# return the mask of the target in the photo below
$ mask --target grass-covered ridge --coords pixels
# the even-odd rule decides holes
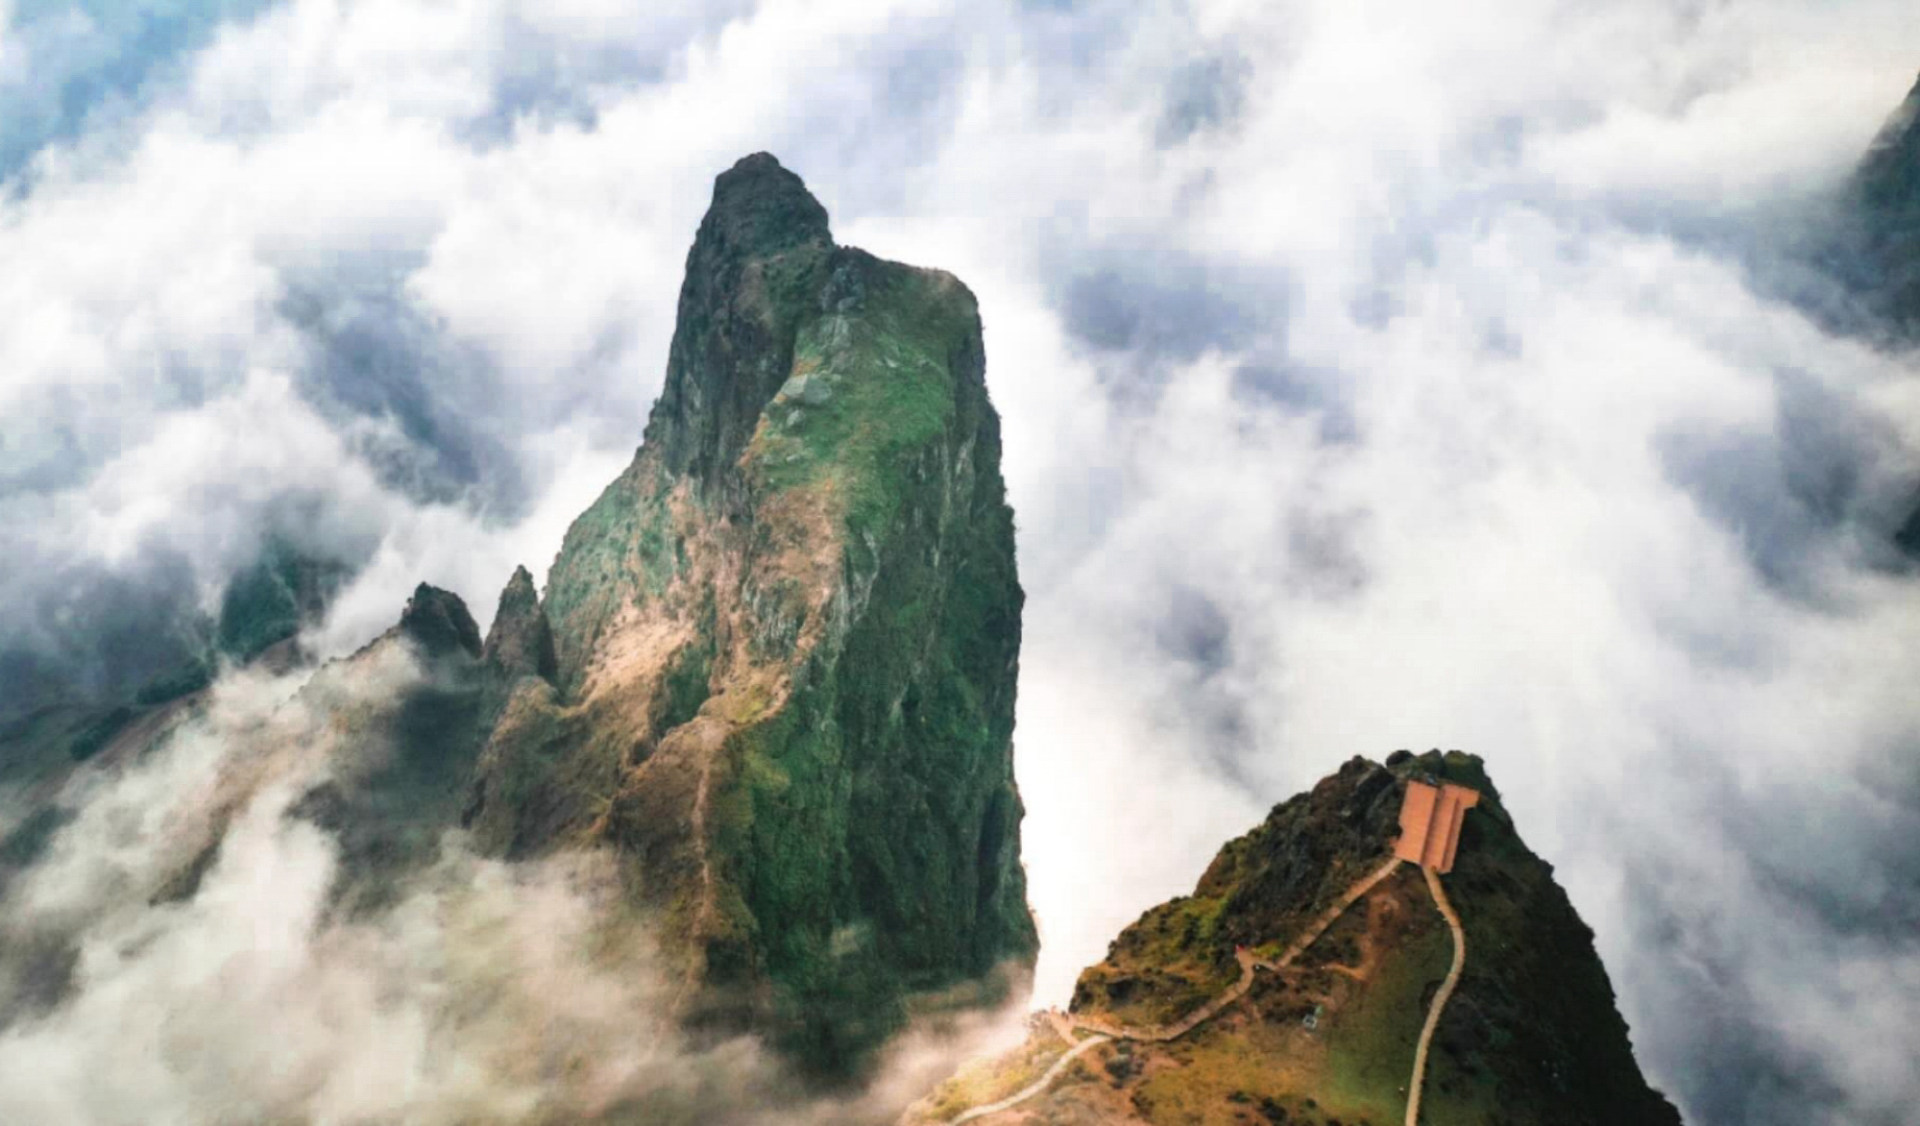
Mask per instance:
[[[1140,1029],[1202,1007],[1230,981],[1236,946],[1270,957],[1388,856],[1406,783],[1413,777],[1474,786],[1484,799],[1467,813],[1456,867],[1442,879],[1467,931],[1466,971],[1438,1026],[1429,1063],[1421,1120],[1442,1126],[1614,1126],[1619,1123],[1677,1126],[1678,1114],[1642,1079],[1591,937],[1542,862],[1523,843],[1480,758],[1437,752],[1395,755],[1384,765],[1355,758],[1312,789],[1276,806],[1260,826],[1224,846],[1193,893],[1151,909],[1115,939],[1106,958],[1079,979],[1072,1014]],[[1402,1121],[1416,1039],[1452,956],[1452,940],[1417,868],[1402,864],[1355,901],[1290,966],[1257,972],[1246,995],[1179,1039],[1106,1045],[1087,1056],[1095,1081],[1059,1085],[1018,1109],[1032,1121],[1135,1121],[1226,1126],[1251,1122],[1388,1126]],[[907,1123],[942,1121],[953,1114],[953,1087],[911,1111]],[[972,1089],[999,1089],[993,1065],[969,1070]],[[1024,1071],[1021,1052],[1003,1061],[1008,1074]]]
[[[746,455],[757,485],[774,490],[803,486],[823,487],[838,498],[855,543],[885,533],[910,493],[913,461],[952,425],[955,415],[953,359],[978,340],[979,324],[971,295],[950,275],[883,262],[855,250],[837,253],[828,298],[836,308],[803,326],[797,335],[791,374],[766,408]]]

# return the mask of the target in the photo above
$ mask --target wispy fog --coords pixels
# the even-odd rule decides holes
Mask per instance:
[[[378,633],[421,579],[488,608],[516,562],[543,573],[568,522],[629,458],[663,370],[680,267],[716,172],[763,148],[808,179],[845,243],[957,272],[979,295],[1029,598],[1017,745],[1032,896],[1044,931],[1039,1000],[1053,1001],[1139,910],[1189,888],[1218,845],[1352,754],[1453,746],[1483,754],[1530,844],[1548,858],[1597,936],[1647,1072],[1697,1124],[1903,1123],[1920,1089],[1920,575],[1890,542],[1920,494],[1920,358],[1836,331],[1839,294],[1804,261],[1850,168],[1920,68],[1920,12],[1910,3],[1510,3],[1473,10],[1378,3],[703,5],[286,2],[147,36],[86,6],[55,26],[38,4],[0,8],[0,664],[16,694],[138,683],[132,642],[218,595],[271,537],[305,537],[356,576],[310,641],[342,655]],[[5,982],[39,981],[32,1011],[0,1031],[0,1119],[89,1122],[297,1118],[571,1118],[642,1096],[658,1101],[780,1087],[751,1045],[681,1045],[658,1022],[663,985],[592,860],[508,869],[449,842],[388,909],[344,919],[325,910],[338,846],[286,807],[332,756],[271,735],[292,687],[235,681],[210,715],[151,759],[93,765],[71,785],[40,862],[7,885]],[[148,904],[194,850],[240,761],[252,763],[221,849],[192,898]],[[71,106],[6,94],[93,73]],[[0,798],[0,827],[35,815],[17,794]]]
[[[911,1031],[890,1052],[871,1091],[851,1099],[806,1090],[749,1038],[691,1044],[670,1019],[680,985],[650,941],[651,925],[631,908],[611,854],[577,852],[517,865],[479,857],[451,830],[431,862],[401,877],[397,892],[369,911],[341,898],[342,848],[299,802],[317,786],[376,768],[393,752],[375,718],[432,677],[400,643],[385,643],[311,678],[233,675],[135,761],[89,764],[54,804],[69,816],[0,900],[0,1000],[0,1121],[41,1123],[372,1122],[447,1123],[602,1120],[659,1123],[884,1122],[967,1055],[1008,1037],[1018,1014],[993,1014]]]

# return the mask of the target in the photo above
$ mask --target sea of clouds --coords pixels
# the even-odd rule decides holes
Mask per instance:
[[[0,668],[111,685],[128,636],[201,605],[276,535],[342,558],[358,575],[311,642],[346,654],[388,625],[416,581],[453,588],[484,614],[516,562],[542,573],[567,523],[629,459],[662,374],[682,261],[716,173],[749,151],[774,151],[829,207],[840,242],[958,273],[979,295],[1028,597],[1017,749],[1032,897],[1043,931],[1038,1000],[1051,1003],[1139,910],[1188,888],[1220,844],[1351,755],[1454,746],[1484,755],[1522,829],[1594,928],[1646,1071],[1696,1123],[1899,1123],[1920,1089],[1920,578],[1889,544],[1920,488],[1920,357],[1833,331],[1835,294],[1795,258],[1920,62],[1920,12],[1907,3],[1513,3],[1470,10],[1388,3],[930,4],[349,3],[77,5],[0,1]],[[533,1115],[645,1089],[688,1051],[659,1028],[635,1041],[602,1033],[658,1006],[650,985],[577,956],[602,908],[592,871],[511,871],[457,847],[389,917],[345,925],[316,912],[334,862],[327,837],[255,792],[199,896],[157,909],[125,873],[246,739],[187,740],[149,767],[83,779],[35,877],[8,887],[8,923],[85,935],[72,996],[0,1041],[0,1104],[43,1121],[127,1121],[128,1105],[344,1120],[457,1118],[477,1090]],[[578,1092],[522,1059],[530,1020],[583,1051]],[[523,942],[512,921],[532,911],[557,922]]]
[[[910,1030],[887,1050],[870,1089],[850,1096],[809,1092],[749,1037],[691,1043],[670,1018],[680,988],[649,939],[649,923],[625,907],[625,886],[610,854],[576,852],[516,865],[480,856],[454,831],[374,909],[348,908],[335,893],[344,874],[339,843],[298,805],[315,787],[376,768],[397,751],[378,717],[432,680],[406,646],[391,642],[310,676],[247,671],[224,677],[198,709],[176,713],[166,734],[128,762],[80,770],[50,805],[64,820],[40,857],[0,888],[0,1121],[27,1123],[165,1124],[287,1122],[452,1124],[599,1120],[679,1126],[854,1126],[883,1123],[967,1058],[1018,1035],[1019,1012],[992,1013]],[[204,854],[194,886],[178,883]]]

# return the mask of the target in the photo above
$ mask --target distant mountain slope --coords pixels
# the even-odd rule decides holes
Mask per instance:
[[[1423,1106],[1424,1123],[1522,1126],[1655,1126],[1679,1123],[1678,1113],[1642,1079],[1591,936],[1543,862],[1526,849],[1477,757],[1396,754],[1387,767],[1356,757],[1312,790],[1278,805],[1260,827],[1224,846],[1193,893],[1150,910],[1113,942],[1106,959],[1082,973],[1066,1021],[1040,1019],[1027,1042],[1008,1056],[974,1065],[908,1112],[907,1123],[949,1122],[1028,1086],[1069,1049],[1057,1024],[1076,1023],[1141,1032],[1181,1027],[1245,981],[1247,993],[1175,1040],[1117,1036],[1072,1062],[1042,1095],[974,1121],[992,1123],[1401,1124],[1417,1038],[1452,957],[1452,938],[1416,866],[1403,863],[1363,893],[1284,969],[1248,968],[1252,962],[1285,960],[1286,948],[1389,860],[1405,783],[1415,775],[1463,783],[1484,796],[1465,816],[1455,869],[1440,879],[1464,926],[1467,953],[1463,973],[1434,1033]]]
[[[1847,186],[1846,201],[1850,220],[1858,226],[1858,284],[1873,307],[1906,335],[1920,329],[1920,86],[1920,81],[1889,117],[1858,164]]]
[[[1842,195],[1839,244],[1829,254],[1835,269],[1862,304],[1875,331],[1906,347],[1920,339],[1920,80],[1914,87],[1888,118],[1851,175]],[[1911,556],[1920,557],[1920,499],[1917,495],[1912,512],[1895,534],[1896,543]]]
[[[93,758],[126,733],[149,732],[211,683],[221,668],[259,664],[286,669],[305,659],[297,650],[299,631],[320,621],[333,598],[351,575],[351,567],[275,537],[263,544],[252,562],[233,576],[224,589],[217,617],[185,605],[148,622],[148,632],[107,631],[108,649],[115,654],[114,667],[85,675],[35,674],[35,656],[24,650],[7,651],[7,639],[0,639],[0,785],[45,798],[64,784],[76,765]],[[95,636],[113,611],[83,608],[69,623],[74,638]],[[0,834],[0,857],[6,854],[4,834]]]

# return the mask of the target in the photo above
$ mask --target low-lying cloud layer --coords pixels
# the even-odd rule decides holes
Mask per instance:
[[[401,643],[386,643],[308,678],[230,675],[197,707],[171,715],[164,735],[121,743],[109,760],[82,767],[52,804],[60,823],[0,895],[0,1120],[43,1123],[356,1122],[441,1123],[619,1121],[692,1124],[881,1123],[969,1054],[1008,1036],[1017,1013],[909,1032],[888,1055],[873,1091],[851,1100],[808,1093],[751,1039],[691,1044],[669,1018],[678,988],[630,908],[611,855],[581,852],[517,865],[479,857],[452,831],[431,863],[400,876],[391,895],[354,901],[337,893],[352,873],[336,836],[304,809],[303,796],[374,769],[396,750],[369,717],[392,709],[430,678]]]
[[[1596,931],[1647,1070],[1696,1123],[1896,1123],[1920,1097],[1911,1064],[1920,1042],[1920,580],[1888,543],[1920,485],[1920,361],[1839,335],[1781,294],[1823,294],[1789,260],[1919,64],[1920,16],[1909,4],[1511,4],[1480,14],[1365,3],[655,6],[569,2],[351,5],[297,0],[145,40],[107,16],[0,2],[0,90],[38,89],[147,49],[167,59],[78,85],[75,106],[3,99],[0,225],[0,644],[52,680],[114,683],[125,642],[190,602],[204,608],[270,536],[300,535],[358,568],[316,643],[337,654],[365,642],[423,578],[487,607],[517,561],[542,570],[567,522],[628,459],[663,366],[680,266],[714,174],[748,151],[773,150],[823,198],[842,242],[955,271],[979,294],[1029,597],[1018,750],[1046,1001],[1140,909],[1187,888],[1220,843],[1351,754],[1452,745],[1484,754],[1518,818]],[[591,874],[518,874],[456,852],[381,928],[332,930],[301,904],[328,864],[326,840],[267,814],[188,905],[94,919],[73,1000],[5,1034],[37,1046],[30,1088],[0,1070],[0,1107],[31,1092],[113,1122],[100,1070],[145,1057],[175,1097],[252,1068],[272,1017],[399,1038],[387,1066],[449,1108],[503,1040],[408,1055],[437,1035],[354,998],[487,991],[500,965],[536,965],[582,930],[464,949],[472,925],[536,902],[562,920],[592,915]],[[345,1036],[248,1094],[292,1113],[351,1116],[367,1063]],[[163,969],[182,949],[247,999],[208,1024],[209,987]],[[194,939],[215,888],[252,938]],[[607,1010],[561,989],[543,1012],[591,1031]],[[632,1083],[657,1059],[641,1044],[603,1066]],[[48,847],[93,839],[86,805]]]

